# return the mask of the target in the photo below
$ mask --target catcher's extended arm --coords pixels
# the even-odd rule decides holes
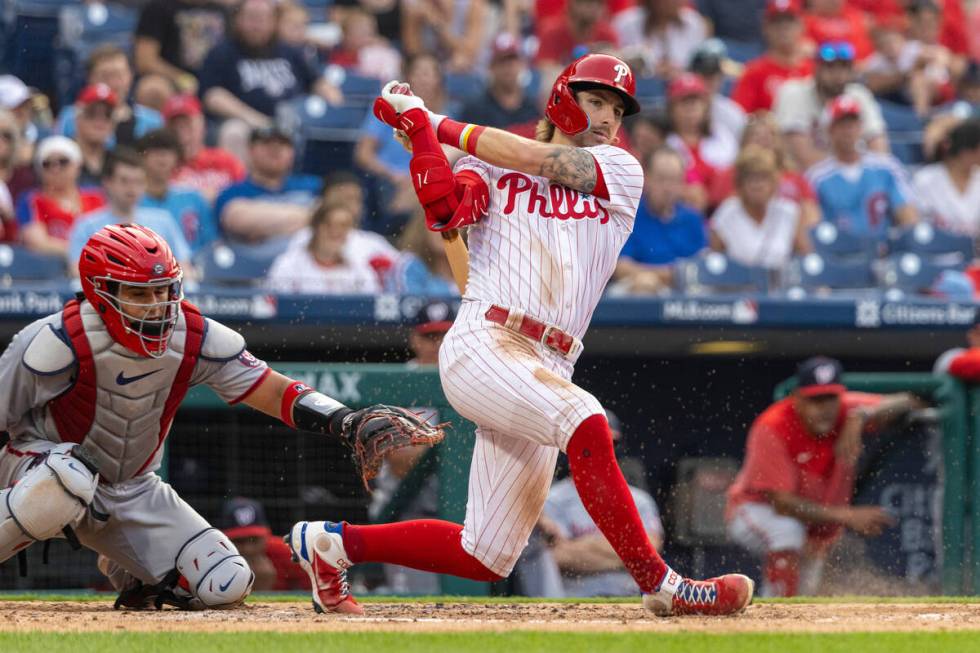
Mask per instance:
[[[278,415],[285,424],[299,430],[327,435],[338,439],[351,448],[355,465],[365,484],[376,476],[386,454],[397,448],[422,444],[436,444],[444,438],[443,425],[430,425],[410,410],[398,407],[378,405],[359,410],[354,410],[302,383],[270,370],[242,402],[273,416]]]

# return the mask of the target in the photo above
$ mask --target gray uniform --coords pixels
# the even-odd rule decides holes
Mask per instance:
[[[163,452],[162,440],[171,425],[162,424],[165,404],[183,357],[186,321],[182,312],[165,356],[156,359],[140,357],[113,341],[91,305],[82,301],[80,313],[92,352],[98,388],[94,420],[82,444],[99,469],[101,480],[90,507],[75,530],[80,542],[112,561],[103,569],[118,588],[127,580],[125,572],[145,583],[154,585],[173,570],[180,548],[211,526],[156,475]],[[64,331],[60,312],[34,322],[18,333],[0,358],[0,391],[6,394],[0,402],[0,430],[8,431],[12,440],[0,452],[0,488],[9,487],[23,477],[38,454],[46,453],[62,441],[51,413],[51,401],[70,387],[77,368],[75,354]],[[206,384],[230,404],[245,396],[267,372],[266,364],[249,355],[243,337],[230,329],[205,317],[205,336],[189,385]]]
[[[598,528],[586,510],[570,477],[554,484],[545,503],[544,514],[559,527],[562,537],[570,539],[598,533]],[[576,597],[601,596],[634,596],[640,591],[635,582],[627,572],[623,571],[600,572],[592,574],[563,575],[564,590],[565,596]],[[630,490],[646,531],[663,536],[663,528],[657,505],[650,494],[630,485]]]

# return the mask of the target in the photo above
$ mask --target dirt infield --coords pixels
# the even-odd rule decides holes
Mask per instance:
[[[651,616],[638,605],[546,603],[526,604],[422,603],[368,603],[365,616],[316,615],[303,603],[254,603],[232,611],[182,612],[172,610],[141,612],[116,612],[108,602],[0,602],[0,632],[50,631],[63,632],[112,631],[234,632],[255,631],[311,632],[382,631],[426,632],[539,630],[558,631],[650,631],[667,632],[694,631],[714,633],[747,632],[805,632],[818,633],[876,631],[935,631],[980,630],[980,604],[932,603],[911,604],[871,603],[803,604],[753,604],[741,617],[713,619],[691,617],[660,619]]]

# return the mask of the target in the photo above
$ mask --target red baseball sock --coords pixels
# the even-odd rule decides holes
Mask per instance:
[[[348,556],[353,563],[368,562],[379,562],[399,565],[429,572],[447,574],[478,581],[492,582],[502,579],[464,550],[461,543],[462,525],[440,520],[424,519],[377,525],[352,525],[345,522],[343,526],[343,543]]]
[[[587,511],[623,562],[627,570],[645,593],[653,592],[666,572],[667,566],[653,547],[634,502],[632,495],[615,458],[611,433],[605,415],[592,415],[579,426],[568,443],[567,454],[572,478],[579,495]]]
[[[789,597],[796,596],[798,591],[800,556],[797,551],[786,550],[769,552],[766,557],[764,573],[769,589],[773,596],[782,597]]]

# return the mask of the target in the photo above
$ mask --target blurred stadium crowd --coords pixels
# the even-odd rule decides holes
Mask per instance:
[[[426,231],[408,177],[409,155],[370,112],[371,102],[387,79],[405,79],[433,111],[531,136],[552,81],[563,66],[587,51],[615,52],[633,65],[644,111],[625,125],[619,143],[639,157],[648,174],[644,199],[609,292],[623,294],[775,289],[800,294],[895,292],[973,299],[980,275],[971,265],[980,228],[980,122],[980,5],[958,0],[307,0],[87,0],[8,0],[0,20],[0,213],[3,247],[0,271],[8,281],[56,279],[71,271],[84,239],[104,224],[135,221],[159,230],[168,240],[194,280],[210,284],[261,284],[281,293],[447,295],[456,292],[438,237]]]

